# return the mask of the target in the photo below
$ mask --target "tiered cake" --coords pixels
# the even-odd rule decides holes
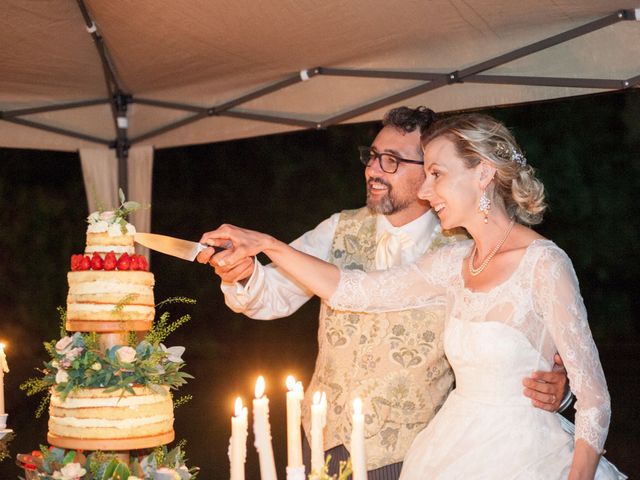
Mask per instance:
[[[140,480],[176,479],[189,480],[196,476],[198,468],[187,468],[181,443],[170,450],[166,445],[174,440],[173,417],[174,406],[170,390],[179,388],[192,376],[182,371],[184,347],[163,345],[168,334],[190,319],[187,314],[172,322],[164,311],[155,322],[154,277],[148,270],[147,258],[135,254],[134,245],[135,228],[126,221],[126,216],[140,206],[136,202],[126,201],[120,190],[121,205],[113,211],[93,213],[89,216],[85,251],[72,256],[66,311],[61,311],[64,330],[62,339],[44,343],[51,358],[42,369],[43,377],[28,379],[21,387],[30,395],[42,392],[50,392],[48,434],[49,445],[17,457],[17,462],[24,470],[26,479],[116,480],[126,478]],[[194,303],[186,298],[173,298],[160,303]]]
[[[134,240],[135,228],[116,212],[93,213],[88,219],[87,239],[84,254],[72,255],[71,270],[68,274],[69,290],[67,301],[66,330],[73,332],[98,332],[99,345],[107,360],[113,358],[121,362],[123,371],[133,362],[137,352],[128,345],[129,332],[147,331],[151,328],[155,312],[153,291],[154,277],[145,258],[134,253]],[[145,386],[127,385],[129,389],[87,388],[76,385],[74,389],[58,391],[53,387],[51,396],[48,440],[51,445],[63,448],[93,450],[124,450],[149,448],[168,443],[174,439],[173,424],[173,406],[168,386],[153,385],[153,389]],[[59,357],[54,367],[64,362],[71,364],[84,349],[76,343],[82,340],[77,336],[63,338],[55,347]],[[68,371],[59,368],[56,374],[56,381],[61,384],[70,377]],[[90,366],[97,374],[104,368],[99,361]]]

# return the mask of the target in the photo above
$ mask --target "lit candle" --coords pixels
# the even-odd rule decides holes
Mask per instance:
[[[246,446],[248,422],[247,421],[248,413],[247,408],[243,406],[241,398],[239,396],[235,402],[235,414],[231,420],[231,426],[232,432],[229,445],[230,475],[230,480],[244,480],[245,476]]]
[[[256,383],[255,392],[255,399],[253,400],[254,434],[255,440],[254,444],[258,452],[261,476],[261,480],[275,480],[277,479],[271,439],[269,419],[269,399],[264,395],[265,385],[264,377],[259,376]]]
[[[352,464],[353,480],[367,480],[367,475],[364,439],[364,416],[362,412],[362,402],[360,398],[356,398],[353,403],[352,431],[351,436],[351,460]]]
[[[5,415],[4,388],[4,373],[8,373],[9,371],[8,365],[6,360],[6,356],[4,351],[5,345],[2,343],[0,343],[0,415]]]
[[[288,389],[286,396],[287,418],[287,439],[288,467],[298,467],[303,465],[302,458],[301,433],[301,413],[300,406],[303,395],[301,382],[296,383],[294,376],[288,376],[286,380],[286,385]]]
[[[326,416],[327,410],[326,393],[317,391],[314,394],[311,409],[311,470],[319,475],[323,469],[325,461],[324,458],[323,431],[326,424]]]

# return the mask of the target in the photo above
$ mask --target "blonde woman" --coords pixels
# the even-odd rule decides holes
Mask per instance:
[[[429,202],[445,228],[464,227],[472,238],[421,257],[415,264],[379,272],[341,271],[334,266],[305,255],[267,235],[230,226],[206,234],[203,240],[218,244],[232,239],[233,249],[216,255],[220,264],[262,251],[270,257],[278,266],[337,309],[379,312],[413,308],[444,300],[448,308],[443,347],[456,375],[456,386],[435,418],[416,438],[404,460],[401,479],[458,479],[465,478],[508,479],[561,479],[626,478],[601,457],[609,425],[610,400],[597,350],[592,338],[574,270],[568,257],[559,247],[526,226],[539,223],[545,208],[543,187],[509,131],[493,118],[472,114],[441,120],[426,132],[423,139],[426,179],[418,195]],[[556,351],[563,357],[573,393],[577,398],[575,431],[560,415],[534,408],[522,394],[521,379],[534,370],[551,370]]]

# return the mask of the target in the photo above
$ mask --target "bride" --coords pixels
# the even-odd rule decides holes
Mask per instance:
[[[435,123],[423,138],[426,179],[418,195],[430,203],[445,229],[463,226],[473,239],[447,246],[420,258],[415,264],[378,272],[340,271],[337,267],[297,251],[267,235],[227,225],[204,235],[201,241],[218,246],[231,239],[234,248],[217,254],[215,259],[220,266],[264,251],[279,267],[339,310],[382,312],[413,308],[429,303],[436,296],[445,296],[448,307],[444,338],[445,353],[455,372],[456,386],[435,418],[416,438],[404,460],[401,479],[560,479],[627,478],[601,457],[610,421],[610,400],[598,353],[592,338],[574,270],[568,257],[560,248],[525,225],[539,224],[545,208],[543,187],[507,128],[490,117],[473,114],[448,118]],[[557,414],[535,408],[522,396],[520,379],[536,369],[551,370],[556,351],[563,358],[573,392],[577,398],[575,434],[572,425]],[[207,261],[211,251],[204,253],[201,259]]]

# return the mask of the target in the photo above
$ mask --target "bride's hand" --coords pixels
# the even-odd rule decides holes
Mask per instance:
[[[254,256],[268,248],[275,240],[274,238],[269,235],[227,224],[223,224],[218,229],[204,233],[200,240],[200,243],[216,246],[222,246],[227,247],[227,249],[214,255],[213,249],[208,248],[203,251],[197,256],[197,260],[201,263],[210,263],[212,259],[218,265],[222,267],[226,265],[233,265],[245,258]],[[228,248],[229,242],[232,245]]]

